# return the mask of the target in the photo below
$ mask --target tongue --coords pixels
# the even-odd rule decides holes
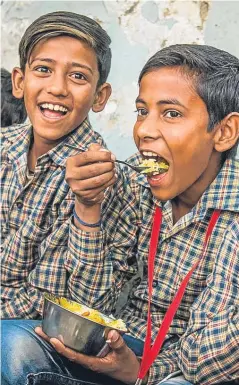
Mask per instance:
[[[50,118],[59,118],[63,116],[63,113],[59,111],[56,111],[48,109],[44,109],[42,112],[45,117]]]

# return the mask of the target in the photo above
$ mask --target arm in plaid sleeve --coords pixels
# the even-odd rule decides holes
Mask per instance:
[[[194,304],[192,310],[191,316],[186,335],[182,338],[179,353],[179,363],[181,368],[187,379],[193,382],[203,385],[232,380],[239,377],[239,241],[239,223],[235,221],[227,230],[225,233],[218,251],[212,274],[208,278],[208,283],[207,287]]]
[[[9,249],[3,254],[4,262],[1,267],[4,278],[2,282],[1,318],[25,318],[36,319],[41,318],[44,292],[51,292],[57,295],[67,295],[66,290],[67,275],[63,264],[65,256],[68,252],[67,243],[69,236],[69,224],[66,218],[63,223],[60,219],[55,222],[53,227],[47,235],[46,230],[41,230],[30,220],[19,235],[18,233],[11,237],[11,243],[8,244]],[[15,249],[19,251],[15,256],[13,252]],[[43,239],[39,240],[40,233]],[[21,246],[25,244],[25,249]]]
[[[62,194],[65,198],[61,200],[61,205],[58,210],[59,216],[51,228],[40,226],[31,218],[10,238],[3,256],[4,260],[2,264],[2,288],[2,318],[9,318],[17,317],[38,319],[42,314],[43,292],[50,292],[56,295],[70,297],[77,300],[91,303],[91,301],[100,307],[104,291],[112,287],[111,275],[117,286],[112,289],[118,297],[117,291],[121,284],[120,280],[122,276],[126,281],[137,269],[136,261],[131,256],[132,247],[128,245],[131,241],[127,235],[135,239],[135,211],[133,207],[134,202],[127,184],[119,177],[113,189],[109,190],[103,205],[104,212],[102,222],[106,229],[101,232],[94,234],[85,233],[76,228],[72,223],[72,210],[74,203],[74,198],[70,191],[66,199],[65,192]],[[113,265],[108,252],[107,261],[103,263],[103,252],[102,241],[107,242],[106,249],[111,244],[115,234],[120,213],[123,209],[124,213],[121,222],[122,231],[117,231],[121,243],[126,250],[125,254],[115,257],[115,269],[119,270],[117,277],[112,273]],[[98,274],[101,278],[87,298],[84,291],[90,283],[94,286]],[[62,183],[58,190],[58,196],[61,195],[61,189],[67,189],[66,185]],[[98,290],[103,281],[107,287]],[[82,253],[83,257],[79,264],[79,257]],[[47,215],[43,217],[47,220]]]
[[[194,384],[206,385],[238,379],[239,375],[239,273],[239,247],[238,243],[239,235],[239,223],[235,222],[226,231],[222,240],[214,265],[213,272],[208,278],[208,285],[198,298],[193,305],[187,331],[173,349],[163,351],[158,358],[150,370],[148,385],[158,384],[159,380],[164,378],[169,374],[181,369],[186,379]]]
[[[68,255],[65,264],[66,269],[70,275],[68,283],[68,288],[71,297],[77,301],[82,302],[107,313],[111,313],[114,309],[117,300],[123,286],[137,271],[137,265],[135,249],[137,241],[137,235],[138,225],[135,204],[135,198],[131,193],[127,184],[123,184],[121,189],[117,189],[117,194],[111,190],[111,198],[105,208],[102,220],[103,229],[101,231],[90,233],[82,231],[74,226],[72,221],[70,228],[69,248],[71,251]]]

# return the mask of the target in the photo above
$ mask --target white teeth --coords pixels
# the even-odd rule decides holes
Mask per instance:
[[[54,105],[50,103],[45,103],[41,104],[41,107],[45,109],[48,109],[54,111],[59,111],[66,112],[68,111],[67,108],[64,107],[60,105]]]
[[[155,153],[150,151],[144,151],[142,152],[143,156],[148,157],[156,157],[159,155]]]

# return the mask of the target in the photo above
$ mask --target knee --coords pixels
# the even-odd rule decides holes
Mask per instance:
[[[12,359],[16,358],[18,355],[21,356],[25,353],[29,355],[35,350],[35,346],[37,342],[36,337],[34,330],[37,325],[39,325],[39,321],[23,320],[3,320],[2,323],[2,343],[3,351],[6,353],[5,356]]]
[[[18,384],[18,385],[26,383],[25,381],[27,373],[25,373],[27,364],[27,357],[31,357],[35,355],[36,349],[37,341],[35,337],[34,328],[39,322],[34,321],[22,320],[3,320],[2,323],[2,351],[4,352],[2,355],[2,385],[13,385]]]

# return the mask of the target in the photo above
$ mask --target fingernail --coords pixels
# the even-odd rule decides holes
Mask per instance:
[[[55,343],[50,340],[51,345],[55,348]]]
[[[119,339],[119,335],[115,330],[111,330],[108,335],[108,338],[109,336],[111,342],[113,342],[117,341],[118,337]]]
[[[116,156],[115,155],[111,153],[111,160],[114,161],[116,160]]]

